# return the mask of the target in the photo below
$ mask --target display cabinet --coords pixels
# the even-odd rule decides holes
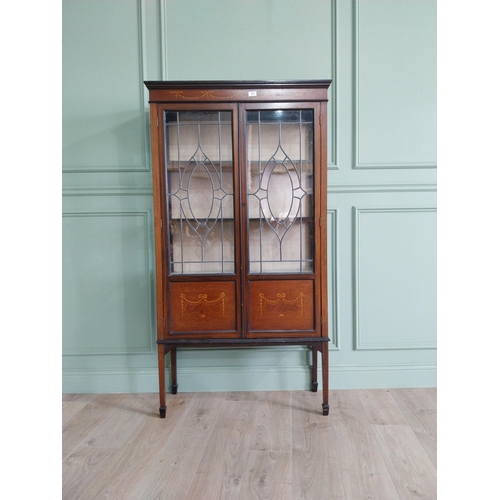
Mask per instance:
[[[327,93],[331,80],[309,81],[147,81],[150,106],[155,230],[160,417],[166,417],[165,356],[170,352],[171,392],[177,393],[177,348],[307,345],[312,351],[311,389],[317,392],[317,359],[319,350],[322,356],[323,414],[328,415],[328,327],[326,231]]]

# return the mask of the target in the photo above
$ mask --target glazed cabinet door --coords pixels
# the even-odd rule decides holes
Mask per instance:
[[[321,335],[318,319],[320,315],[321,291],[319,273],[321,242],[318,218],[320,213],[319,186],[319,106],[313,103],[297,103],[259,104],[244,104],[241,119],[244,129],[243,154],[244,174],[242,195],[246,202],[244,208],[244,253],[245,269],[244,300],[249,305],[245,319],[248,337],[305,336]]]
[[[232,338],[239,335],[241,319],[240,307],[241,297],[239,224],[239,180],[237,150],[237,138],[238,134],[236,106],[229,104],[171,104],[161,106],[159,112],[162,122],[159,141],[164,147],[160,152],[163,168],[160,172],[162,224],[162,241],[165,284],[163,301],[166,337],[187,338],[195,336]]]

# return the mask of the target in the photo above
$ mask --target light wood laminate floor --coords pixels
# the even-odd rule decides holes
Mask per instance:
[[[436,499],[436,389],[382,389],[378,390],[330,390],[330,416],[323,416],[321,410],[321,393],[305,392],[183,393],[167,396],[167,417],[158,418],[158,394],[64,395],[62,399],[63,424],[62,491],[64,500],[130,499],[209,500],[229,499],[240,500],[262,499],[277,500],[377,500]]]

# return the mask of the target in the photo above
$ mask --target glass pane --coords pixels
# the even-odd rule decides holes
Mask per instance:
[[[166,146],[165,150],[168,215],[168,227],[170,242],[170,273],[176,274],[234,273],[234,238],[232,120],[230,111],[224,112],[203,111],[195,112],[181,111],[179,112],[165,112],[164,117]]]
[[[272,110],[270,111],[247,111],[246,139],[247,143],[247,181],[249,229],[249,268],[251,273],[308,273],[313,272],[314,240],[313,207],[313,110]]]

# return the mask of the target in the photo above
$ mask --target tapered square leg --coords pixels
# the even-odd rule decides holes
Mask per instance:
[[[312,392],[317,392],[318,388],[317,373],[317,367],[318,349],[316,345],[313,345],[312,348],[312,389],[311,387]]]
[[[329,413],[328,392],[329,390],[329,376],[328,353],[329,353],[328,346],[328,342],[324,342],[321,347],[322,355],[322,370],[323,392],[323,402],[322,406],[323,410],[323,415],[328,415]]]
[[[177,364],[176,349],[177,348],[173,347],[170,349],[171,367],[171,381],[172,379],[171,392],[173,394],[177,394],[178,385],[177,382]]]
[[[158,361],[159,383],[159,390],[160,408],[159,410],[160,414],[160,418],[165,418],[167,406],[166,408],[165,382],[165,345],[158,345]]]

